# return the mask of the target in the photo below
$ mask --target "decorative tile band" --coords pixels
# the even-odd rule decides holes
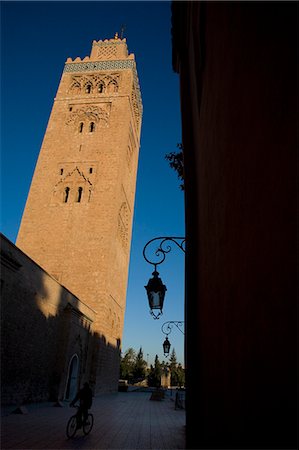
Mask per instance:
[[[64,72],[90,71],[95,70],[107,70],[128,69],[130,68],[135,69],[135,60],[107,60],[105,61],[84,62],[72,63],[66,63],[64,68]]]
[[[141,116],[143,110],[139,83],[136,69],[136,65],[134,60],[110,60],[108,61],[81,62],[75,63],[66,63],[64,67],[64,72],[79,72],[99,70],[108,70],[129,69],[133,69],[134,82],[138,99],[138,103],[140,110]]]

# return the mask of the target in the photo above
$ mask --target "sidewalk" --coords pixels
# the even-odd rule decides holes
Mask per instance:
[[[150,392],[125,392],[120,393],[100,395],[94,399],[91,411],[94,416],[94,426],[90,434],[85,437],[80,429],[72,440],[68,440],[65,433],[67,419],[74,413],[74,409],[67,407],[55,407],[45,404],[27,405],[28,414],[11,414],[1,418],[1,450],[14,449],[24,450],[39,449],[87,449],[91,450],[100,449],[112,449],[116,450],[127,449],[152,449],[156,450],[185,449],[185,410],[174,410],[174,402],[169,396],[161,401],[150,401]]]

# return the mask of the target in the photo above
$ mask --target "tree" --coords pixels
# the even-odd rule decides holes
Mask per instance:
[[[146,370],[147,364],[145,360],[143,358],[143,352],[141,346],[140,349],[135,359],[135,362],[133,370],[133,376],[135,381],[140,381],[146,378]]]
[[[169,358],[169,364],[171,369],[172,369],[176,368],[177,364],[177,359],[175,349],[173,348]]]
[[[162,372],[165,376],[166,375],[169,373],[169,363],[164,361],[164,359],[161,364]]]
[[[158,358],[158,355],[156,355],[155,359],[155,363],[154,368],[151,364],[150,370],[148,376],[148,386],[157,388],[161,387],[161,386],[162,366]]]
[[[185,372],[183,368],[180,363],[178,365],[177,360],[176,353],[174,348],[173,347],[169,360],[169,365],[171,372],[171,386],[183,386],[185,383]]]
[[[179,150],[178,152],[171,152],[165,155],[165,159],[169,161],[169,163],[170,167],[176,171],[178,177],[182,182],[180,185],[181,190],[184,190],[184,166],[183,151],[183,147],[181,143],[180,143],[176,145],[178,146]]]
[[[124,379],[129,381],[130,383],[134,383],[145,379],[146,375],[146,370],[147,364],[143,357],[143,352],[141,346],[137,355],[136,352],[133,348],[129,348],[121,358],[120,367],[120,379]]]
[[[177,381],[177,385],[180,387],[184,385],[185,385],[185,371],[181,365],[182,364],[178,364],[178,366],[176,370]]]
[[[121,357],[120,368],[120,379],[124,379],[130,381],[133,379],[134,367],[135,366],[136,354],[135,350],[133,348],[129,348],[125,353],[123,357]]]

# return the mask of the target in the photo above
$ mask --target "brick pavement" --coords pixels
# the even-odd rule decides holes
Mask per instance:
[[[158,450],[185,449],[185,412],[181,410],[175,410],[173,401],[169,396],[161,401],[150,401],[150,392],[129,392],[102,395],[95,398],[91,411],[94,415],[94,426],[90,434],[85,437],[80,429],[72,440],[68,440],[65,433],[67,420],[75,410],[68,407],[54,407],[50,404],[43,404],[27,405],[28,414],[10,414],[1,418],[1,446],[2,450],[13,449],[25,450],[42,449],[50,449],[54,450],[63,449],[130,449],[134,450],[141,449],[153,449]]]

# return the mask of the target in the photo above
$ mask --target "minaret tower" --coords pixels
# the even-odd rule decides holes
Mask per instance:
[[[95,331],[105,338],[107,345],[116,346],[122,336],[126,296],[131,237],[142,114],[142,105],[134,55],[128,54],[126,39],[120,39],[117,34],[113,39],[93,42],[90,57],[67,59],[52,110],[40,152],[17,239],[17,245],[51,275],[96,312]]]

